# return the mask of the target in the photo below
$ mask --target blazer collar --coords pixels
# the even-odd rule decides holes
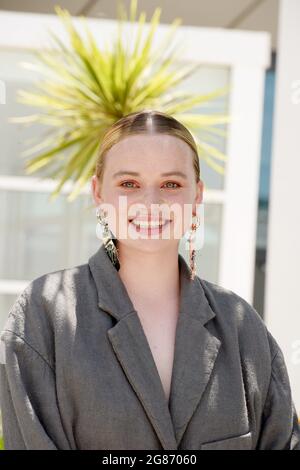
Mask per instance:
[[[103,243],[100,247],[89,259],[88,263],[96,286],[98,297],[98,306],[117,320],[116,324],[108,330],[107,334],[119,362],[137,396],[141,402],[150,421],[164,449],[174,450],[178,448],[189,421],[198,406],[211,374],[221,345],[220,339],[213,335],[204,325],[216,316],[207,299],[199,277],[195,277],[194,281],[189,278],[190,269],[183,256],[178,252],[178,262],[180,277],[180,306],[177,324],[170,396],[169,403],[165,396],[160,377],[148,342],[138,315],[118,272],[111,262],[106,252]]]
[[[88,263],[96,285],[98,297],[98,304],[101,309],[111,314],[116,320],[120,320],[129,313],[136,311],[132,301],[129,296],[125,286],[120,277],[117,270],[113,265],[106,252],[103,243],[98,250],[89,259]],[[203,324],[214,317],[215,313],[207,302],[203,288],[198,277],[193,281],[189,279],[190,269],[182,254],[178,253],[178,263],[180,275],[181,296],[180,301],[180,312],[184,311],[185,313],[201,322]]]

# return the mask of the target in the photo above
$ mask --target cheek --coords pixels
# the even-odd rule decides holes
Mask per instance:
[[[174,218],[173,216],[174,224],[174,229],[183,236],[186,231],[190,229],[192,220],[193,198],[192,191],[188,190],[177,195],[172,197],[172,202],[177,209],[174,213]]]
[[[118,239],[122,234],[122,238],[124,237],[127,231],[128,224],[129,208],[132,207],[135,202],[136,197],[132,194],[130,195],[122,191],[118,191],[111,195],[110,201],[107,201],[111,206],[114,216],[109,219],[109,224]],[[136,213],[137,208],[133,208],[133,212]]]

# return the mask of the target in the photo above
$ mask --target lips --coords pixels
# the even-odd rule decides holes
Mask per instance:
[[[164,222],[166,223],[160,224],[154,224],[156,225],[147,224],[143,225],[141,222],[140,224],[138,223],[132,222],[132,226],[133,224],[135,228],[140,231],[152,231],[150,232],[162,230],[169,222],[169,221]]]
[[[148,236],[157,235],[161,234],[164,230],[167,225],[172,221],[167,219],[161,220],[156,218],[154,219],[149,220],[145,218],[136,218],[134,219],[129,220],[129,223],[133,225],[134,228],[138,233],[143,234]]]

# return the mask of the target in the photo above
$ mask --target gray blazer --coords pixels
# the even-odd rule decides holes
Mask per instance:
[[[279,449],[300,450],[300,432],[283,353],[258,314],[246,301],[233,292],[198,277],[193,281],[189,279],[189,268],[184,258],[178,254],[181,284],[180,312],[177,326],[170,398],[167,402],[154,360],[137,312],[118,273],[101,244],[99,250],[89,258],[88,263],[46,274],[32,281],[13,305],[1,336],[0,393],[3,423],[5,449],[85,449],[134,450]]]

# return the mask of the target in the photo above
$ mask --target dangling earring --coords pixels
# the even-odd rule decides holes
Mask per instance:
[[[196,251],[194,246],[194,242],[196,234],[196,231],[200,224],[200,220],[199,216],[196,216],[196,222],[191,224],[191,228],[185,236],[189,243],[189,260],[190,268],[191,272],[190,277],[191,280],[194,280],[196,273],[196,260],[195,262]]]
[[[118,249],[114,240],[111,236],[112,234],[108,226],[107,218],[107,211],[103,211],[98,207],[96,211],[96,216],[98,220],[96,227],[96,234],[97,238],[102,239],[105,249],[112,263],[118,271],[120,268],[120,264],[118,255],[119,253]]]

